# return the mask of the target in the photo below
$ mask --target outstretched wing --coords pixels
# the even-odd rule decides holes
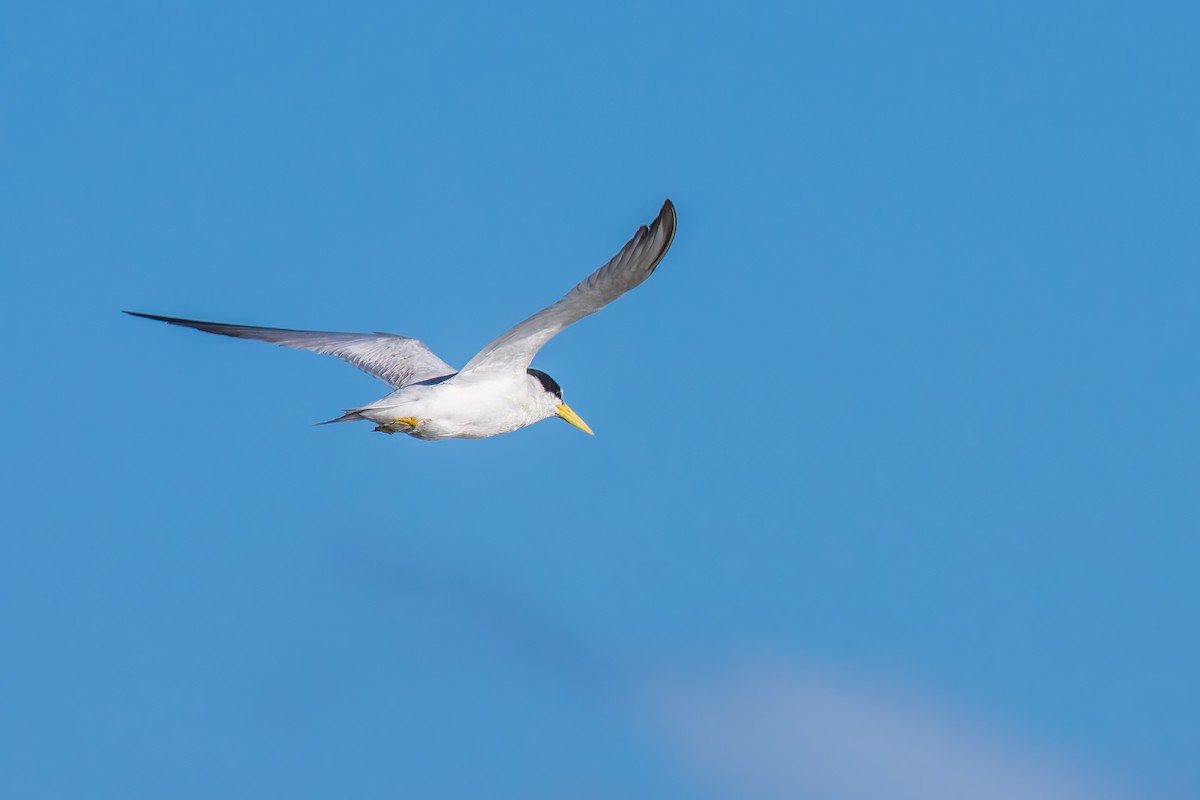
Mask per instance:
[[[646,280],[654,270],[672,243],[676,227],[676,214],[672,203],[668,199],[649,229],[643,225],[615,257],[575,287],[562,299],[513,327],[492,342],[470,360],[461,372],[508,371],[524,371],[542,346],[563,329],[582,318],[595,312]]]
[[[183,319],[126,311],[131,315],[237,338],[258,340],[335,356],[376,377],[396,389],[419,382],[452,375],[457,371],[439,358],[417,339],[384,333],[346,333],[296,330],[234,325]]]

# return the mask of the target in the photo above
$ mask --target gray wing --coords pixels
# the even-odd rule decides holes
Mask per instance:
[[[524,371],[542,346],[563,329],[582,318],[595,312],[646,280],[655,269],[672,243],[676,227],[676,214],[672,203],[668,199],[649,228],[642,226],[614,258],[576,286],[562,299],[513,327],[493,341],[471,359],[461,372],[504,371]]]
[[[227,336],[269,342],[288,347],[335,356],[380,379],[395,389],[428,380],[452,375],[457,371],[439,358],[419,340],[386,333],[346,333],[296,330],[234,325],[183,319],[126,311],[131,315]]]

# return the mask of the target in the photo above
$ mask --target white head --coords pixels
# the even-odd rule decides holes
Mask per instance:
[[[544,372],[531,368],[526,371],[540,390],[540,401],[546,405],[546,417],[557,416],[590,435],[594,435],[589,426],[568,406],[562,401],[562,388],[553,378]]]

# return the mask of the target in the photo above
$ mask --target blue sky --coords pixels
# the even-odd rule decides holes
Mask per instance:
[[[1083,785],[1128,786],[1140,797],[1200,795],[1197,616],[1200,272],[1196,11],[1185,3],[811,4],[193,4],[45,3],[10,6],[0,37],[0,298],[10,330],[2,425],[0,572],[0,794],[15,797],[848,797],[869,794],[809,747],[847,740],[855,770],[865,775],[921,741],[929,764],[964,725],[1009,743],[944,784],[960,798],[1001,771],[1055,798]],[[551,421],[492,441],[428,443],[315,422],[383,394],[383,386],[333,359],[173,329],[120,315],[121,308],[229,322],[415,335],[456,365],[509,325],[551,302],[609,257],[669,196],[679,209],[679,235],[657,274],[638,290],[549,343],[538,358],[597,436]],[[724,729],[745,731],[736,753],[718,740]],[[886,731],[939,730],[890,745]]]

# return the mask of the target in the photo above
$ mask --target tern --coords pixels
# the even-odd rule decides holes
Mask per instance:
[[[344,333],[272,328],[215,323],[127,311],[131,315],[216,334],[261,341],[338,357],[384,382],[394,390],[373,403],[346,410],[342,416],[319,424],[364,420],[376,423],[374,430],[388,434],[401,433],[423,440],[486,438],[517,430],[551,417],[560,418],[590,435],[593,430],[564,402],[561,386],[546,373],[530,367],[535,354],[554,336],[583,317],[591,315],[645,281],[652,274],[671,245],[676,229],[676,213],[669,199],[649,227],[642,226],[610,261],[603,265],[559,300],[504,332],[475,355],[461,370],[455,370],[417,339],[388,333]]]

